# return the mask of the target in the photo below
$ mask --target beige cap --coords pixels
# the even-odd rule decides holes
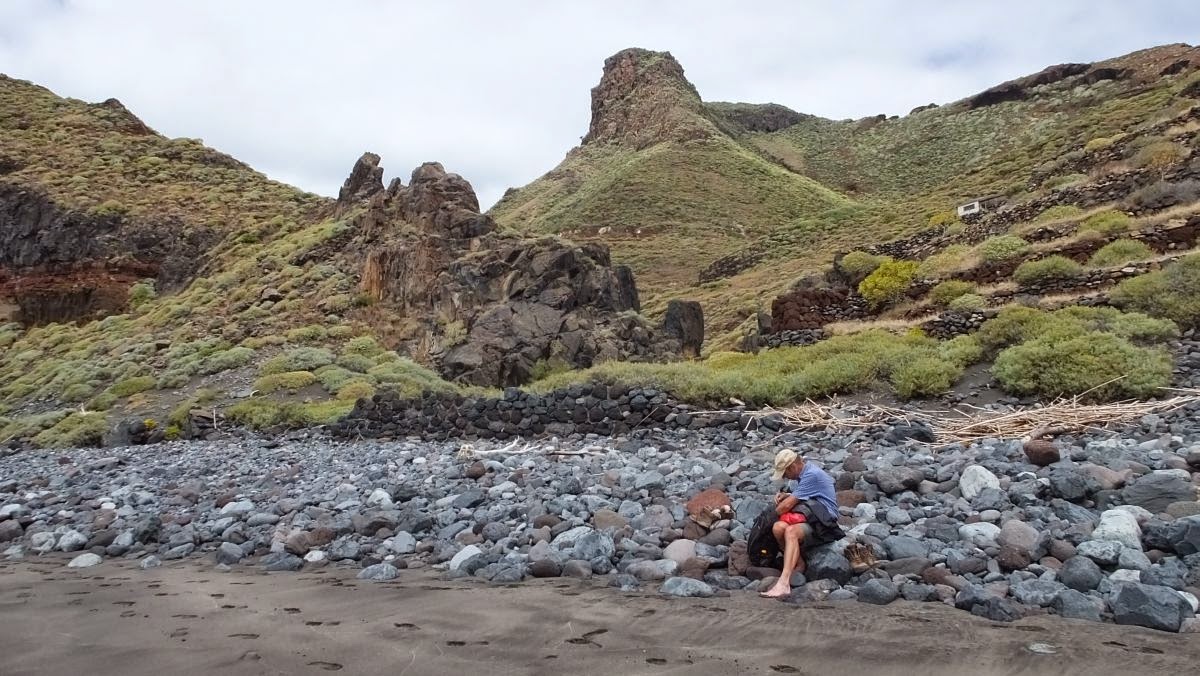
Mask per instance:
[[[797,460],[798,455],[794,450],[788,449],[783,449],[776,454],[773,465],[774,470],[772,474],[772,479],[777,480],[781,479],[786,469],[792,465]]]

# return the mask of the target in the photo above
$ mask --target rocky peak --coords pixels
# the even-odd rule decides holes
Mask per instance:
[[[493,220],[488,216],[481,214],[477,197],[470,183],[458,174],[446,172],[443,166],[436,162],[426,162],[413,171],[409,187],[394,182],[389,196],[403,219],[418,226],[455,239],[466,239],[476,237],[495,230],[496,226]]]
[[[137,136],[153,135],[157,133],[148,126],[139,118],[127,108],[117,98],[110,98],[100,103],[90,105],[102,117],[108,120],[115,128],[124,133]]]
[[[379,164],[381,159],[379,155],[366,151],[355,163],[350,174],[339,193],[338,202],[339,207],[362,201],[378,193],[383,191],[383,169]]]
[[[682,67],[669,52],[658,52],[637,48],[630,48],[617,53],[605,60],[603,74],[598,85],[591,90],[592,114],[588,132],[582,144],[616,142],[640,148],[662,141],[701,138],[712,135],[716,130],[703,116],[701,99],[696,89],[686,78]]]

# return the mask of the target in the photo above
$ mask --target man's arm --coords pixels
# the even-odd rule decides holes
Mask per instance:
[[[799,499],[793,495],[788,494],[780,500],[777,501],[776,508],[777,515],[782,515],[791,512],[799,502]]]

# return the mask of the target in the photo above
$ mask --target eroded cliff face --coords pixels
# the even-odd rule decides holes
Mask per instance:
[[[446,378],[483,386],[510,386],[530,381],[539,362],[584,368],[604,359],[661,359],[680,354],[680,339],[663,334],[636,314],[640,307],[632,273],[624,266],[612,266],[606,246],[574,246],[552,237],[532,239],[499,230],[492,218],[479,212],[478,201],[468,181],[433,162],[416,168],[408,186],[396,179],[384,190],[376,156],[367,152],[356,164],[335,208],[351,220],[354,240],[344,253],[359,266],[361,287],[378,306],[377,321],[408,324],[410,331],[400,337],[410,352],[438,367]]]
[[[184,282],[197,270],[203,254],[217,238],[203,229],[188,229],[177,223],[150,224],[131,220],[118,213],[86,213],[61,207],[37,190],[0,182],[0,320],[37,324],[87,319],[122,311],[126,305],[129,286],[144,278],[155,279],[160,288],[172,288]]]

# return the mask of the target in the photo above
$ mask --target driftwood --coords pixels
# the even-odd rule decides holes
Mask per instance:
[[[1174,397],[1158,400],[1131,400],[1100,404],[1086,404],[1082,399],[1083,395],[1059,399],[1043,406],[1000,413],[972,406],[966,406],[950,410],[910,410],[878,405],[854,405],[842,407],[833,402],[825,405],[810,401],[801,405],[784,409],[767,409],[757,412],[755,416],[780,415],[785,422],[803,429],[824,428],[840,431],[868,428],[898,420],[920,423],[929,427],[941,444],[962,443],[989,437],[1019,439],[1026,441],[1073,432],[1102,429],[1107,425],[1128,423],[1150,414],[1166,413],[1200,401],[1200,389],[1177,389]]]

